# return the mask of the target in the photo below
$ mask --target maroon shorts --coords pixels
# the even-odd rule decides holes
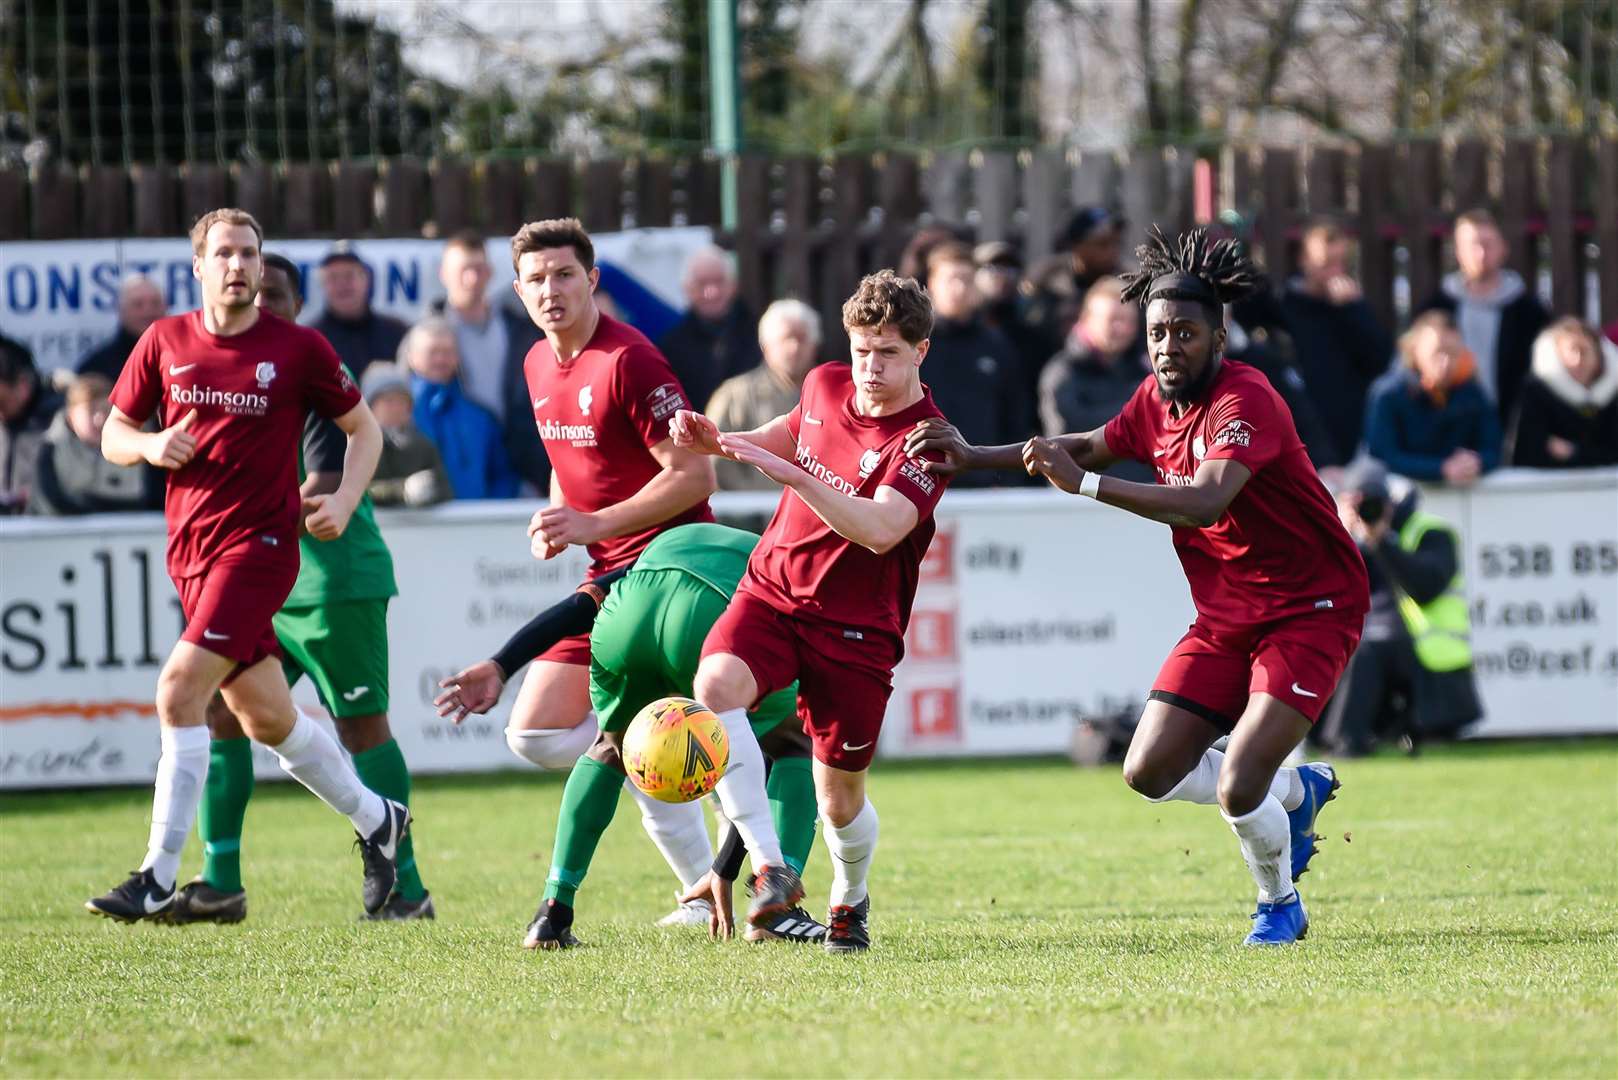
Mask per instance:
[[[204,573],[176,580],[187,628],[180,639],[237,662],[226,683],[261,660],[281,655],[271,619],[283,605],[296,580],[299,566],[256,538],[230,548]]]
[[[1245,628],[1209,628],[1199,619],[1181,639],[1159,671],[1149,697],[1190,711],[1229,733],[1234,728],[1252,694],[1265,693],[1298,710],[1312,722],[1317,722],[1360,639],[1364,617],[1311,613]]]
[[[744,662],[756,681],[758,700],[798,680],[798,715],[813,742],[815,758],[825,764],[845,771],[861,771],[870,767],[892,686],[892,671],[903,654],[899,638],[877,631],[820,624],[785,615],[754,596],[739,591],[706,637],[701,656],[733,654]]]

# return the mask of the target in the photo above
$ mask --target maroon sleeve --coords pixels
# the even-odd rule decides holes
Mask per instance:
[[[1145,426],[1142,422],[1141,411],[1149,402],[1150,387],[1148,382],[1143,382],[1118,414],[1105,424],[1103,434],[1108,448],[1115,456],[1149,463],[1149,451],[1146,447]]]
[[[333,348],[323,335],[314,330],[301,330],[307,344],[306,358],[305,398],[309,409],[327,418],[339,417],[350,411],[362,400],[359,390]]]
[[[947,478],[921,468],[921,460],[942,461],[943,455],[928,453],[913,458],[899,451],[894,453],[880,477],[878,485],[891,488],[910,500],[917,508],[918,520],[925,520],[933,511],[947,486]]]
[[[669,421],[677,410],[693,408],[672,369],[662,354],[653,348],[638,343],[627,346],[617,368],[618,405],[646,446],[650,448],[669,438]]]
[[[1299,440],[1273,389],[1250,382],[1238,382],[1221,394],[1209,410],[1206,431],[1207,451],[1203,460],[1231,459],[1238,462],[1255,473]]]
[[[145,330],[132,350],[110,395],[110,403],[138,424],[143,424],[161,404],[163,391],[161,363],[162,348],[157,336],[158,324],[154,323]]]

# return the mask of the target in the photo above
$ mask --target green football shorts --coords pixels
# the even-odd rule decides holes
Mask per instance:
[[[387,598],[348,601],[308,607],[284,608],[274,616],[273,626],[283,653],[283,668],[290,687],[306,674],[312,679],[323,705],[333,717],[347,718],[387,713],[389,702],[389,663],[386,613]]]
[[[591,637],[591,699],[602,731],[622,732],[643,707],[664,696],[691,696],[705,636],[729,603],[723,595],[686,572],[673,568],[631,572],[613,586],[593,626]],[[769,695],[749,717],[755,734],[761,737],[784,719],[796,716],[796,684]]]

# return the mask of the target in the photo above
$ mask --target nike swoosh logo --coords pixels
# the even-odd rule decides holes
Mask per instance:
[[[203,635],[206,640],[211,640],[220,641],[229,639],[229,635],[217,634],[209,630],[205,630]]]
[[[352,702],[368,692],[369,686],[360,686],[341,694],[344,700]]]
[[[1164,456],[1167,451],[1164,449],[1153,450],[1153,458]]]
[[[196,366],[196,362],[181,366],[171,365],[169,370],[170,376],[178,376],[190,370]]]
[[[392,807],[390,806],[386,808],[389,816],[388,822],[390,830],[388,842],[377,845],[386,860],[392,861],[395,856],[395,852],[399,838],[399,833]]]
[[[545,405],[550,400],[549,396],[534,399],[533,407],[537,409]]]
[[[823,421],[815,418],[806,412],[803,417],[805,423],[819,426],[823,425]]]
[[[874,740],[855,746],[851,746],[846,741],[842,743],[842,749],[846,752],[855,752],[870,747]]]
[[[164,909],[168,904],[172,898],[172,894],[167,898],[157,898],[154,905],[154,897],[150,896],[143,898],[143,906],[145,913],[149,915],[154,914]]]
[[[1311,698],[1317,698],[1321,695],[1306,690],[1302,688],[1294,681],[1291,688],[1294,693]]]

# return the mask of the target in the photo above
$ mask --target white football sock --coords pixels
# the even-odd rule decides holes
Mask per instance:
[[[160,726],[161,751],[154,784],[152,819],[147,853],[140,869],[151,869],[158,883],[165,889],[172,889],[176,882],[183,849],[196,817],[204,790],[210,755],[210,735],[207,726],[173,727],[166,724]]]
[[[728,764],[715,790],[726,816],[741,834],[754,868],[785,865],[765,788],[765,761],[744,709],[736,708],[718,714],[730,743]]]
[[[855,906],[867,896],[867,879],[879,832],[879,820],[871,802],[867,799],[858,814],[845,826],[838,828],[822,815],[827,846],[832,856],[833,878],[829,902],[831,906]]]
[[[524,730],[508,727],[504,731],[508,748],[517,756],[545,769],[557,771],[568,771],[597,738],[598,730],[595,714],[591,712],[575,727],[562,729]]]
[[[682,884],[682,891],[690,889],[712,866],[714,855],[700,801],[673,804],[660,801],[642,791],[626,778],[625,787],[639,805],[644,829]]]
[[[1165,795],[1148,801],[1156,802],[1183,801],[1205,805],[1217,803],[1217,781],[1224,758],[1223,751],[1210,748],[1186,777]],[[1272,780],[1269,793],[1278,799],[1286,811],[1295,810],[1303,798],[1303,787],[1296,768],[1282,767]]]
[[[383,798],[364,786],[348,758],[344,756],[337,742],[316,720],[301,709],[297,709],[293,729],[279,745],[270,748],[275,752],[282,768],[333,809],[347,817],[362,837],[369,837],[386,820],[386,807]]]
[[[1243,856],[1258,887],[1259,902],[1287,901],[1295,892],[1290,877],[1290,828],[1286,812],[1275,796],[1266,796],[1257,809],[1238,817],[1222,814],[1240,840]]]

